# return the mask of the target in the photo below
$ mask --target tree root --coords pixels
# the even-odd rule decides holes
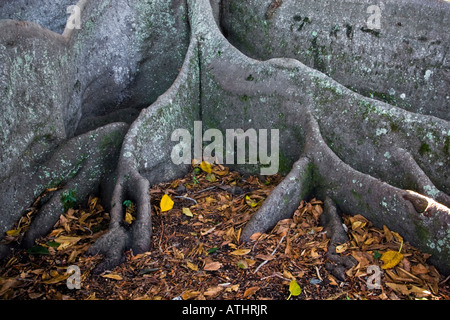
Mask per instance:
[[[347,232],[344,228],[342,220],[338,214],[335,204],[329,197],[326,197],[324,204],[324,211],[321,216],[321,223],[324,227],[328,238],[330,238],[330,243],[327,249],[326,257],[328,260],[325,264],[325,268],[332,274],[342,281],[345,281],[345,271],[355,265],[356,265],[356,260],[349,256],[341,256],[336,253],[336,245],[344,243],[348,240]]]
[[[404,236],[405,240],[425,251],[433,254],[432,261],[444,273],[450,273],[450,209],[428,197],[405,189],[410,188],[448,204],[449,181],[448,169],[443,163],[448,160],[448,142],[449,122],[432,116],[416,115],[385,103],[364,97],[344,87],[318,71],[308,68],[297,60],[280,58],[263,61],[253,60],[242,54],[225,39],[215,22],[209,0],[188,0],[191,40],[181,71],[172,86],[149,107],[143,110],[126,134],[118,165],[117,177],[112,198],[110,231],[101,238],[87,252],[91,254],[105,254],[105,261],[96,268],[96,273],[111,268],[122,261],[124,251],[130,249],[137,253],[150,250],[151,227],[150,186],[182,176],[188,171],[190,163],[175,164],[171,156],[177,142],[194,151],[204,141],[172,141],[172,133],[177,129],[184,129],[193,134],[193,122],[201,120],[206,129],[213,128],[225,131],[232,128],[279,129],[280,157],[284,163],[280,171],[284,174],[292,169],[253,216],[242,232],[242,239],[247,241],[254,232],[265,232],[281,220],[292,216],[300,201],[312,195],[325,200],[324,225],[330,239],[330,247],[327,255],[330,271],[340,279],[345,277],[345,269],[352,265],[351,258],[342,258],[335,254],[335,246],[346,238],[336,210],[353,215],[362,214],[378,227],[385,225]],[[125,199],[137,203],[137,218],[129,227],[123,224]],[[246,171],[250,166],[236,165],[237,170]]]

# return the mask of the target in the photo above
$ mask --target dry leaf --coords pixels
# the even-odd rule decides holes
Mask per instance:
[[[7,231],[6,233],[9,237],[10,236],[14,237],[19,235],[21,231],[21,228],[17,229],[15,229]]]
[[[218,262],[214,262],[212,261],[207,263],[206,263],[203,269],[206,271],[216,271],[222,267],[222,263]]]
[[[115,273],[110,273],[102,276],[103,278],[107,278],[117,280],[123,280],[123,279],[119,274]]]
[[[257,286],[253,286],[255,287],[247,288],[249,289],[245,290],[243,297],[245,298],[254,294],[261,288]]]
[[[403,254],[399,253],[401,252],[391,251],[386,251],[381,257],[381,259],[384,263],[382,267],[384,269],[389,269],[394,267],[399,263],[401,262],[403,258]]]
[[[210,297],[215,297],[225,288],[218,286],[214,287],[213,287],[206,289],[208,290],[204,292],[204,295]]]
[[[189,217],[193,217],[193,214],[189,208],[183,207],[182,210],[183,214],[184,214]]]
[[[128,212],[126,212],[124,220],[127,224],[131,224],[135,219],[135,217],[134,217]]]
[[[190,269],[194,271],[198,271],[198,266],[195,264],[188,261],[187,263],[187,267]]]
[[[181,296],[183,300],[187,300],[197,297],[200,293],[199,291],[185,291]]]
[[[213,173],[212,172],[212,165],[207,161],[202,161],[200,165],[200,168],[205,172],[209,174]]]
[[[60,275],[57,273],[56,272],[55,276],[48,280],[42,282],[45,284],[55,284],[60,282],[63,281],[67,280],[68,277],[69,279],[70,274],[66,274]]]
[[[402,241],[398,252],[392,251],[388,251],[384,253],[383,254],[380,259],[384,262],[383,266],[381,267],[384,269],[389,269],[394,267],[402,261],[404,256],[400,253],[403,245],[403,241]]]
[[[258,238],[263,234],[260,232],[256,232],[258,233],[255,233],[250,236],[250,240],[254,240],[252,241],[258,240]]]
[[[383,225],[383,229],[385,237],[387,242],[390,242],[393,238],[393,236],[391,232],[387,227],[388,226]]]
[[[428,268],[427,268],[421,264],[416,265],[411,267],[411,272],[416,275],[423,274],[425,274],[429,272]]]
[[[395,291],[399,292],[400,293],[405,295],[409,295],[410,292],[407,286],[408,285],[398,284],[394,283],[386,282],[386,285]]]
[[[269,261],[274,259],[276,257],[273,255],[269,255],[271,254],[267,255],[259,254],[255,256],[257,257],[255,258],[259,259]]]
[[[248,254],[251,250],[252,249],[238,249],[234,251],[229,254],[232,255],[240,256]]]

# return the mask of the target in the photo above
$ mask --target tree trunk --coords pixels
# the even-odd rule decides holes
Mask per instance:
[[[449,149],[450,143],[448,63],[445,59],[450,6],[440,1],[418,2],[412,8],[411,1],[388,1],[382,10],[380,31],[367,28],[367,4],[356,1],[331,2],[304,1],[212,1],[202,0],[156,1],[151,5],[114,4],[104,1],[79,1],[82,8],[81,29],[57,35],[31,23],[1,21],[0,56],[4,65],[0,71],[1,108],[7,108],[2,114],[2,164],[1,203],[16,203],[0,211],[1,232],[5,232],[20,216],[38,190],[43,191],[54,180],[44,179],[46,164],[59,161],[60,148],[73,148],[72,166],[76,163],[76,141],[81,141],[87,150],[98,147],[98,139],[87,139],[100,129],[72,137],[100,123],[117,121],[108,115],[117,113],[119,119],[131,109],[142,110],[125,135],[119,155],[102,168],[105,172],[117,166],[111,204],[111,229],[88,250],[90,254],[105,254],[105,261],[95,269],[99,272],[119,264],[125,250],[132,249],[135,254],[150,250],[152,225],[149,186],[183,176],[189,169],[189,164],[179,165],[172,161],[172,150],[178,142],[170,139],[175,129],[186,129],[194,136],[194,121],[202,121],[203,129],[279,130],[279,169],[286,177],[275,189],[243,230],[241,238],[246,241],[254,232],[266,232],[280,220],[292,215],[302,199],[314,196],[326,199],[327,225],[333,245],[345,238],[336,219],[337,212],[364,215],[378,227],[385,225],[404,236],[405,240],[432,255],[431,261],[444,273],[450,273],[450,216]],[[44,233],[62,210],[45,204],[33,232],[25,237],[28,244]],[[36,117],[26,113],[15,119],[16,110],[30,103],[19,82],[8,83],[8,76],[24,77],[31,88],[42,87],[31,92]],[[88,156],[91,162],[81,162],[74,176],[60,178],[65,190],[96,162],[106,163],[101,151]],[[133,200],[137,205],[137,218],[129,229],[123,225],[123,200]],[[264,165],[227,164],[242,172],[257,173]],[[32,179],[28,189],[22,186],[21,168],[26,168],[38,178]],[[53,127],[43,120],[48,108],[56,108],[51,114]],[[29,126],[16,131],[19,120]],[[428,47],[430,54],[424,55],[419,45]],[[92,48],[100,50],[101,54],[88,54]],[[102,174],[93,179],[100,185]],[[27,63],[39,57],[39,64]],[[52,174],[62,171],[57,165]],[[12,193],[11,181],[17,181]],[[116,124],[122,131],[126,124]],[[193,150],[198,142],[190,141]],[[131,17],[135,25],[126,22]]]

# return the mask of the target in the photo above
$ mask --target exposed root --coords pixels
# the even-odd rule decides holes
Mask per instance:
[[[336,253],[336,245],[344,243],[349,239],[344,228],[342,220],[338,214],[336,206],[331,198],[326,197],[324,204],[324,211],[320,218],[321,218],[321,224],[324,225],[324,229],[327,233],[327,237],[331,239],[329,244],[326,256],[329,261],[324,265],[326,269],[340,280],[345,282],[345,271],[355,265],[356,265],[356,261],[351,256],[341,256]]]
[[[276,223],[280,220],[292,217],[294,211],[298,208],[300,201],[308,196],[311,190],[312,172],[309,158],[303,157],[294,164],[292,170],[280,184],[276,187],[265,201],[261,207],[253,216],[246,226],[242,233],[241,238],[244,241],[248,241],[251,235],[257,232],[265,232],[276,225]]]
[[[416,190],[422,194],[424,194],[440,203],[445,204],[448,208],[450,205],[450,196],[443,192],[437,189],[433,183],[423,170],[420,167],[409,152],[401,148],[399,148],[394,150],[393,155],[395,158],[401,162],[405,171],[405,175],[415,184]],[[423,212],[424,210],[417,212]]]

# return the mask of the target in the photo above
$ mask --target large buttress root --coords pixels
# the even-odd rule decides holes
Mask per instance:
[[[124,260],[123,252],[131,248],[134,254],[142,253],[149,250],[152,231],[149,191],[149,182],[134,170],[126,173],[119,172],[119,180],[116,184],[112,199],[111,218],[109,231],[104,235],[93,245],[88,249],[87,253],[92,255],[101,254],[105,256],[104,261],[94,269],[94,273],[100,273],[106,270],[114,267]],[[123,202],[126,200],[130,200],[137,204],[137,216],[135,221],[130,226],[126,226],[124,222],[124,213]]]
[[[264,202],[260,209],[254,214],[252,218],[247,224],[242,232],[241,237],[243,241],[249,240],[250,236],[257,232],[266,231],[274,227],[279,220],[290,218],[300,204],[301,200],[306,198],[310,193],[312,189],[312,175],[311,162],[307,157],[303,157],[296,162],[290,172],[282,182],[275,188]]]
[[[130,160],[123,173],[137,172],[149,181],[150,185],[176,177],[182,172],[170,159],[171,146],[163,143],[170,140],[170,134],[177,128],[192,129],[194,119],[203,120],[205,127],[223,130],[233,128],[280,129],[280,150],[287,162],[300,158],[288,175],[249,222],[243,233],[243,239],[247,239],[255,232],[265,232],[279,220],[293,214],[296,204],[313,190],[318,196],[327,200],[328,211],[333,212],[334,205],[346,214],[362,214],[379,226],[385,224],[391,229],[402,233],[406,240],[426,251],[434,254],[433,259],[443,272],[448,272],[450,240],[448,233],[449,209],[424,196],[402,189],[403,182],[412,180],[403,176],[412,169],[410,164],[393,156],[399,148],[407,149],[437,188],[448,190],[446,168],[436,163],[445,159],[444,139],[433,145],[427,140],[429,136],[438,136],[450,128],[447,121],[427,116],[418,116],[387,104],[358,95],[320,73],[292,59],[274,59],[264,62],[249,59],[229,44],[217,27],[208,0],[192,0],[188,2],[192,37],[184,67],[172,88],[153,105],[144,111],[132,127],[129,134],[134,139],[126,139],[121,158]],[[435,158],[432,162],[422,157],[418,150],[424,143]],[[330,262],[347,268],[351,262],[339,262],[331,252]],[[116,195],[115,203],[120,206],[123,199]],[[123,212],[118,210],[116,221],[121,221]],[[418,128],[423,132],[424,136],[411,133]],[[128,236],[126,246],[132,247],[133,240]],[[390,122],[391,130],[386,129],[386,117]],[[126,181],[119,177],[118,184],[125,185]],[[237,168],[246,171],[245,165]],[[110,229],[119,228],[114,223]],[[108,250],[119,252],[116,248]]]
[[[59,188],[47,197],[45,201],[41,200],[39,213],[32,217],[32,222],[19,242],[23,247],[28,248],[34,245],[35,240],[46,235],[54,226],[66,209],[63,196],[67,192],[72,192],[77,204],[86,203],[88,197],[94,193],[98,194],[102,193],[101,187],[103,179],[107,176],[111,176],[117,164],[120,148],[128,126],[124,123],[115,123],[81,135],[66,142],[56,149],[50,159],[39,170],[28,175],[28,184],[18,186],[23,197],[22,201],[30,204],[34,201],[36,189],[40,194],[50,188]],[[7,255],[7,245],[1,251]]]

